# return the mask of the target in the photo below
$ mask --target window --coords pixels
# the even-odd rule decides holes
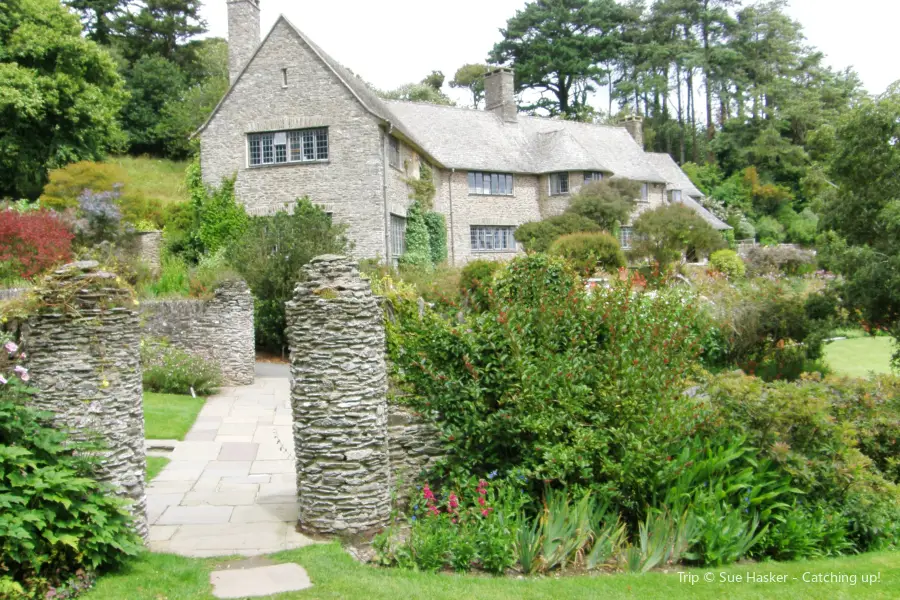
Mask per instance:
[[[469,194],[486,195],[513,195],[513,174],[497,173],[473,172],[468,172]]]
[[[400,169],[400,144],[398,139],[392,136],[388,137],[389,144],[388,153],[389,165],[394,168]]]
[[[514,227],[508,226],[471,226],[471,250],[478,252],[503,251],[515,251],[516,247],[516,243],[514,237]]]
[[[631,227],[620,227],[619,238],[620,245],[622,249],[630,249],[633,238],[633,231]]]
[[[645,202],[649,201],[649,184],[647,183],[643,183],[641,187],[641,201]]]
[[[584,172],[584,184],[587,184],[598,181],[602,181],[604,177],[602,172]]]
[[[552,173],[549,179],[550,191],[550,195],[560,195],[569,193],[569,174],[566,172],[561,172],[559,173]]]
[[[682,200],[682,190],[671,190],[669,193],[669,201],[672,203],[680,203]]]
[[[392,256],[395,261],[406,252],[405,232],[406,228],[406,218],[392,214],[390,215],[391,233],[391,248]]]
[[[250,166],[316,161],[328,159],[328,137],[327,128],[310,129],[254,134],[248,135],[249,151],[249,162]]]

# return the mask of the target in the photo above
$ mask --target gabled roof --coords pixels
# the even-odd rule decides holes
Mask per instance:
[[[667,153],[645,153],[656,168],[667,180],[667,190],[682,190],[682,204],[691,208],[696,212],[715,229],[720,230],[733,229],[700,204],[704,194],[693,183],[687,175]]]

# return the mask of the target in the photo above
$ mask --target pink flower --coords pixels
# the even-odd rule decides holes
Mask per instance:
[[[423,494],[425,498],[425,499],[433,501],[435,498],[433,493],[430,489],[428,485],[426,484],[423,489]]]
[[[7,351],[10,354],[15,353],[18,349],[18,345],[11,341],[5,344],[4,347]]]
[[[7,384],[7,379],[0,375],[0,385],[4,385]]]
[[[485,498],[483,497],[479,497],[478,500],[479,505],[484,506],[485,506]]]
[[[449,505],[451,509],[456,509],[459,505],[458,499],[456,495],[452,493],[451,493],[449,497]]]
[[[26,368],[21,366],[22,365],[17,365],[14,369],[14,370],[17,374],[24,375],[28,372]]]
[[[27,382],[30,380],[30,374],[29,376],[26,372],[24,375],[23,373],[20,377],[22,381]]]
[[[482,515],[485,517],[487,517],[490,511],[488,509],[484,509],[483,511],[482,509]]]

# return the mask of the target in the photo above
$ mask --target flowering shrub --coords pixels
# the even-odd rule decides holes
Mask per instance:
[[[124,504],[109,488],[92,479],[97,467],[97,446],[73,441],[68,434],[53,427],[49,415],[27,408],[24,403],[32,392],[27,386],[29,375],[24,367],[13,364],[26,357],[13,341],[1,339],[8,369],[0,367],[0,574],[0,596],[15,598],[65,597],[85,587],[97,569],[116,565],[136,554],[142,545],[132,528],[131,518]]]
[[[69,260],[72,256],[71,243],[74,236],[54,213],[44,210],[21,213],[8,209],[0,211],[0,265],[7,265],[7,276],[31,278],[54,265]]]
[[[728,249],[723,249],[712,253],[710,257],[710,267],[715,270],[726,275],[730,279],[742,278],[746,272],[746,267],[742,259],[735,251]]]
[[[536,255],[515,259],[500,271],[492,288],[488,288],[489,308],[460,324],[428,311],[420,320],[413,305],[388,327],[388,345],[395,378],[408,394],[406,401],[423,413],[431,415],[443,432],[449,466],[468,473],[520,469],[538,487],[544,482],[594,488],[613,499],[630,520],[640,516],[657,472],[704,417],[702,405],[682,395],[683,384],[701,349],[695,302],[678,290],[638,292],[631,279],[589,292],[562,259]]]

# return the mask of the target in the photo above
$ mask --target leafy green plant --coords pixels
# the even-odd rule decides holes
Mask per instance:
[[[746,272],[746,267],[743,261],[734,250],[727,249],[723,249],[715,252],[710,256],[710,267],[715,270],[726,275],[731,279],[740,278],[744,276]]]
[[[581,273],[591,275],[598,269],[609,272],[613,272],[626,265],[625,256],[616,238],[604,232],[596,233],[578,233],[561,236],[555,240],[548,251],[549,254],[563,257],[572,262],[574,267]]]
[[[640,184],[631,180],[619,178],[608,178],[583,185],[573,197],[566,212],[587,218],[596,223],[603,230],[612,232],[627,221],[634,209],[636,199],[640,197]]]
[[[406,230],[406,250],[403,255],[398,258],[401,265],[421,269],[430,270],[433,266],[431,245],[428,228],[420,202],[415,202],[407,209]]]
[[[433,211],[429,211],[424,214],[425,225],[428,231],[429,244],[432,264],[436,266],[440,265],[446,261],[448,256],[448,248],[446,219],[444,215]]]
[[[144,390],[156,392],[189,395],[193,392],[204,397],[212,394],[222,385],[222,375],[219,366],[215,363],[170,345],[164,341],[146,339],[141,342],[141,356]]]
[[[490,292],[495,274],[501,266],[500,262],[488,260],[476,260],[468,262],[461,272],[459,283],[459,289],[468,306],[471,310],[478,311],[486,310],[490,302]]]
[[[693,210],[681,204],[671,204],[642,212],[635,220],[633,226],[634,240],[630,254],[633,258],[648,258],[663,268],[680,259],[687,252],[707,253],[724,248],[725,242],[721,235]]]
[[[598,232],[603,229],[594,221],[586,217],[567,212],[544,220],[525,223],[519,226],[515,232],[515,239],[529,252],[546,252],[555,240],[563,235],[582,232]]]

